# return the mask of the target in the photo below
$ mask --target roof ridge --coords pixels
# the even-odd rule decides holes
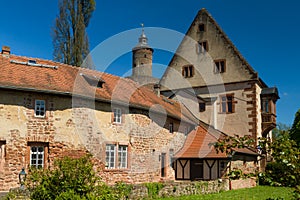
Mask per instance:
[[[224,38],[230,45],[233,49],[234,51],[243,62],[248,68],[248,69],[258,77],[258,74],[254,69],[248,62],[240,52],[234,44],[223,30],[221,27],[210,13],[204,8],[199,11],[193,22],[195,21],[199,14],[204,13],[206,13],[208,17],[212,20],[212,22],[224,37]]]

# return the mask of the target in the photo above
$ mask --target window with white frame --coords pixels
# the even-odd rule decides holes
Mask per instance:
[[[45,147],[43,146],[31,146],[30,149],[30,166],[32,167],[39,168],[43,168],[44,166]]]
[[[106,147],[106,167],[107,169],[111,169],[115,168],[115,159],[116,155],[115,151],[116,145],[112,144],[107,144]]]
[[[118,168],[122,169],[127,168],[127,160],[128,146],[126,145],[119,145],[118,148]]]
[[[114,108],[113,111],[113,122],[116,123],[122,123],[122,112],[120,108]]]
[[[45,105],[45,100],[35,100],[35,117],[45,117],[45,110],[46,112]]]
[[[106,147],[106,169],[126,169],[128,166],[128,147],[127,145],[111,144],[107,144]]]

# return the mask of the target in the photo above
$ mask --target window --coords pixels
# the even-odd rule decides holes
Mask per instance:
[[[201,103],[199,103],[199,112],[204,112],[206,108],[206,104],[203,102]]]
[[[44,150],[45,150],[43,146],[31,146],[30,149],[30,166],[37,168],[43,168],[44,166]]]
[[[173,123],[169,123],[169,132],[172,133],[174,132],[174,124]]]
[[[128,146],[124,145],[119,145],[118,150],[118,168],[122,169],[127,168],[127,158]]]
[[[27,158],[30,166],[32,167],[39,168],[43,168],[47,165],[48,147],[48,143],[34,142],[29,142],[28,145],[28,156]]]
[[[186,78],[193,77],[194,73],[194,69],[193,65],[186,65],[188,66],[184,66],[182,69],[182,76]]]
[[[107,144],[106,147],[106,168],[109,169],[114,169],[116,168],[120,169],[124,169],[128,168],[128,147],[127,145],[111,144]]]
[[[106,147],[106,168],[111,169],[115,168],[115,158],[116,154],[115,153],[115,149],[116,145],[111,144],[107,144]]]
[[[200,25],[199,23],[199,31],[201,32],[205,32],[205,26],[202,22]]]
[[[262,111],[265,113],[269,113],[269,101],[266,99],[265,98],[262,102]]]
[[[234,103],[237,103],[233,101],[235,100],[234,99],[233,95],[223,95],[221,96],[220,96],[221,112],[222,113],[234,113]]]
[[[198,42],[199,46],[199,52],[197,53],[205,53],[203,52],[208,51],[208,42],[206,41],[201,41],[203,42]]]
[[[35,117],[45,117],[45,101],[43,100],[35,100]]]
[[[122,114],[121,109],[117,108],[114,108],[113,111],[113,122],[116,123],[122,123]]]
[[[215,67],[214,72],[217,73],[224,73],[226,70],[226,61],[224,60],[215,60],[214,63],[215,63]]]
[[[5,146],[6,142],[4,141],[0,141],[0,160],[4,159],[5,157],[5,152],[6,154],[5,150]]]

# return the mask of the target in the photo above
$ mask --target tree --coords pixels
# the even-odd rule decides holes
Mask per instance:
[[[295,186],[300,184],[300,152],[296,145],[295,141],[291,140],[287,131],[281,131],[278,136],[272,143],[268,140],[261,141],[261,143],[265,143],[265,146],[269,149],[266,151],[271,152],[271,157],[272,155],[274,161],[267,164],[266,169],[264,174],[260,174],[260,184],[267,184],[281,186]]]
[[[296,142],[299,148],[300,146],[300,108],[295,115],[295,117],[292,127],[290,131],[290,138]]]
[[[84,59],[88,56],[89,50],[89,45],[88,36],[86,30],[88,26],[94,10],[96,5],[95,0],[59,0],[59,14],[56,19],[54,28],[53,33],[53,39],[54,53],[53,51],[54,60],[60,62],[76,66],[81,66]],[[86,64],[82,67],[92,68],[91,65]]]
[[[291,128],[290,126],[279,122],[278,124],[277,122],[276,128],[272,130],[272,135],[274,140],[275,139],[279,137],[280,137],[283,132],[289,132]]]

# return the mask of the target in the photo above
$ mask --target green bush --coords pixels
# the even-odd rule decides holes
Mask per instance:
[[[30,196],[32,200],[74,200],[78,199],[89,200],[101,200],[103,199],[108,200],[127,199],[131,191],[131,186],[121,182],[117,183],[113,188],[104,184],[94,170],[90,155],[87,156],[76,159],[65,157],[54,162],[54,166],[52,170],[44,169],[46,170],[32,168],[29,172],[26,185],[30,192]]]
[[[279,135],[272,143],[268,141],[263,141],[267,144],[264,145],[269,147],[268,152],[270,152],[275,162],[268,163],[264,174],[260,174],[259,179],[259,183],[261,184],[275,186],[281,186],[294,187],[300,184],[300,153],[299,149],[294,141],[290,139],[287,132],[281,132]]]
[[[157,198],[160,190],[165,186],[161,183],[158,183],[154,182],[152,183],[145,183],[146,188],[147,186],[148,193],[148,197],[151,198]]]

